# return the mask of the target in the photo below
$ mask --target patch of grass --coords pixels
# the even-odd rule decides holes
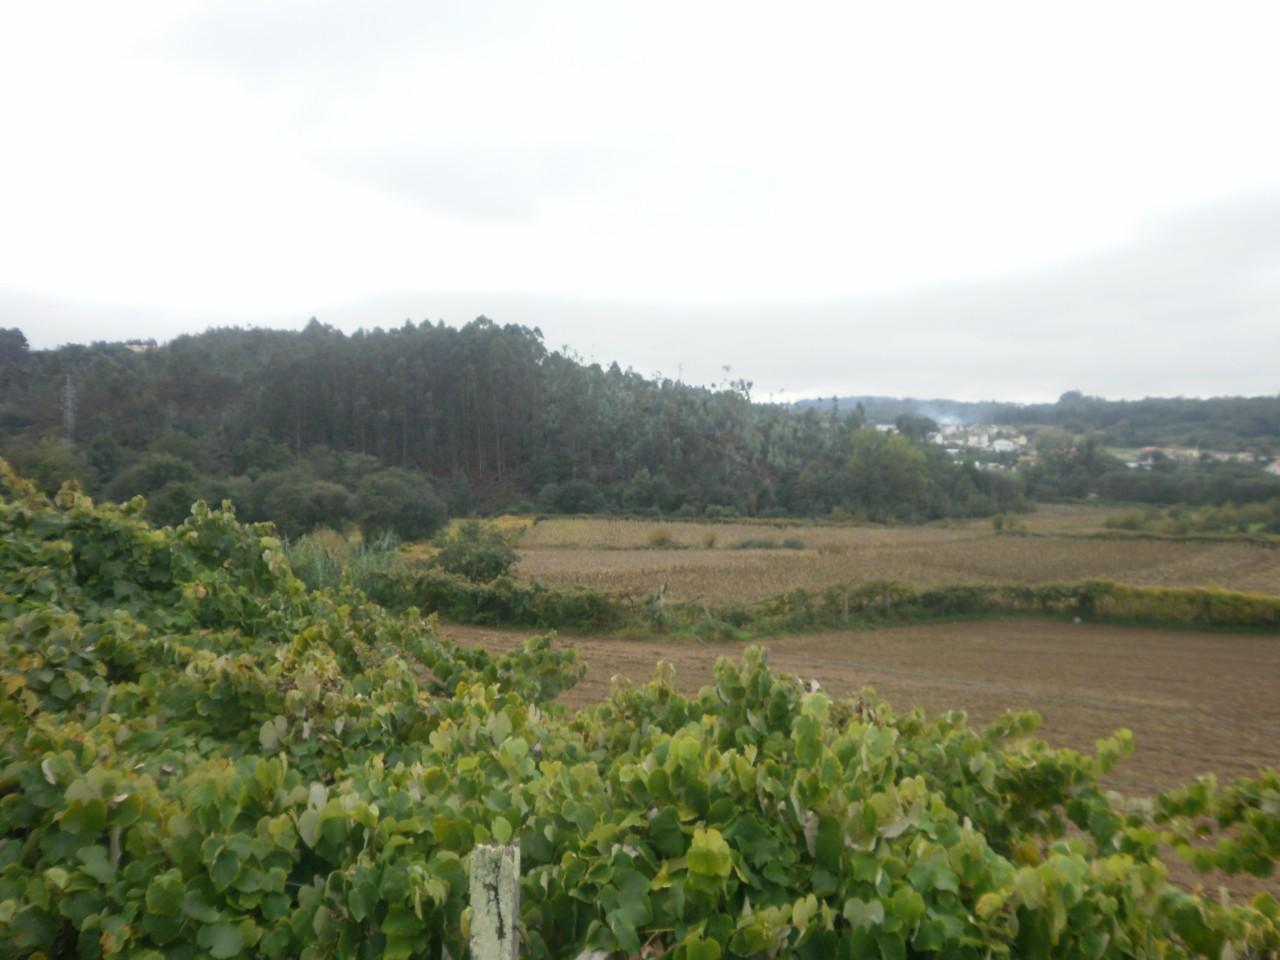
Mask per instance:
[[[729,549],[741,550],[764,549],[775,549],[802,550],[806,548],[805,542],[798,538],[787,538],[780,541],[771,537],[751,537],[736,542],[730,545]]]

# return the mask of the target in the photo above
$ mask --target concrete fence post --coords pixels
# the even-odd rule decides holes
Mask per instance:
[[[518,953],[520,854],[518,845],[480,845],[473,850],[470,879],[470,904],[471,908],[470,953],[472,960],[515,960]]]

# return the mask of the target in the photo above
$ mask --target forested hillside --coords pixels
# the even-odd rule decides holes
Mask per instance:
[[[65,478],[78,477],[91,492],[114,499],[147,494],[154,520],[180,520],[195,497],[234,499],[244,517],[276,520],[287,533],[348,520],[376,529],[412,502],[429,507],[408,535],[433,527],[433,518],[478,507],[579,512],[607,510],[693,515],[816,515],[839,509],[872,519],[924,520],[950,516],[980,516],[1021,506],[1020,480],[951,463],[937,447],[875,432],[856,411],[795,414],[784,407],[752,403],[745,381],[708,389],[589,363],[546,348],[539,331],[480,319],[460,329],[426,323],[348,335],[314,320],[303,332],[225,329],[179,338],[166,346],[103,344],[31,352],[18,330],[7,331],[0,347],[0,452],[51,491]]]
[[[535,510],[566,513],[618,512],[688,516],[839,516],[911,522],[1021,510],[1033,499],[1090,496],[1165,504],[1247,502],[1280,496],[1280,481],[1247,464],[1163,465],[1156,471],[1132,471],[1105,450],[1110,441],[1177,434],[1193,421],[1222,446],[1267,445],[1280,426],[1280,399],[1258,398],[1120,403],[1068,394],[1051,406],[993,405],[986,412],[997,421],[1038,424],[1035,465],[1018,471],[986,470],[952,460],[919,429],[891,436],[867,425],[887,412],[927,428],[927,406],[909,414],[907,401],[815,405],[803,410],[752,402],[746,380],[705,388],[584,362],[566,352],[548,350],[538,330],[479,319],[459,329],[428,323],[347,334],[313,320],[303,331],[222,328],[162,345],[105,343],[32,352],[19,330],[0,331],[0,453],[51,492],[72,477],[97,497],[121,501],[144,494],[153,521],[178,522],[197,498],[234,501],[243,517],[275,521],[287,535],[353,522],[372,534],[389,529],[411,539],[429,535],[449,516],[480,510]]]

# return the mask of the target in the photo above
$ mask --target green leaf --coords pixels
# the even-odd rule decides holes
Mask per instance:
[[[112,882],[117,872],[108,858],[108,852],[106,848],[101,846],[84,847],[77,851],[77,855],[82,864],[81,870],[100,883],[105,884]]]
[[[153,940],[160,944],[167,944],[175,940],[181,935],[186,919],[180,916],[169,916],[152,913],[147,913],[142,920],[142,927]]]
[[[386,918],[381,925],[381,929],[388,937],[402,939],[416,936],[424,927],[413,912],[402,906],[396,905],[389,908]]]
[[[670,859],[684,856],[686,848],[686,839],[680,825],[677,809],[672,806],[665,806],[648,823],[648,833],[659,853]]]
[[[951,866],[947,853],[943,848],[935,846],[913,863],[908,873],[908,878],[913,888],[920,891],[940,890],[954,892],[958,891],[958,879]]]
[[[884,905],[878,900],[865,901],[858,898],[850,898],[845,903],[842,916],[856,929],[870,928],[883,924],[885,917]]]
[[[319,811],[312,809],[307,809],[298,817],[298,834],[308,847],[314,848],[319,840],[321,823]]]
[[[913,928],[925,911],[925,904],[923,898],[912,888],[904,886],[897,889],[890,899],[888,913],[901,921],[908,930]]]
[[[239,856],[231,849],[224,847],[216,856],[209,870],[209,874],[215,888],[219,891],[224,891],[234,882],[241,872],[241,862]]]
[[[287,733],[287,721],[284,717],[278,716],[262,723],[259,734],[259,740],[264,752],[273,753],[279,749]]]
[[[685,960],[720,960],[722,953],[720,944],[713,940],[706,940],[699,937],[684,942]]]
[[[180,870],[173,869],[155,877],[148,886],[145,897],[146,908],[149,913],[165,916],[176,916],[182,911],[183,903],[186,892]]]
[[[1004,906],[1006,895],[989,891],[980,897],[975,908],[975,914],[980,918],[985,920],[990,918]]]
[[[197,944],[207,950],[215,960],[227,960],[240,954],[244,946],[244,937],[239,924],[221,922],[201,927],[197,935]]]
[[[844,846],[842,829],[839,821],[829,816],[824,816],[820,819],[818,830],[815,839],[815,852],[817,862],[833,873],[839,873]]]
[[[728,877],[731,870],[732,860],[730,848],[718,830],[714,828],[696,828],[687,856],[688,870],[693,874],[721,878]]]
[[[493,819],[491,826],[491,830],[496,841],[500,844],[506,844],[510,842],[513,830],[509,821],[501,815]]]
[[[95,797],[70,802],[60,818],[63,829],[87,839],[101,833],[105,827],[107,813],[106,806],[103,801]]]
[[[199,890],[188,889],[184,898],[182,910],[185,915],[204,924],[211,924],[217,922],[220,918],[220,913],[205,897]]]
[[[876,942],[879,948],[882,960],[906,960],[907,956],[905,939],[898,935],[882,932],[876,935]]]

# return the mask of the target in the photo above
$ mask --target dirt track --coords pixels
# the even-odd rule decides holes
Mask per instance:
[[[899,711],[919,706],[931,713],[964,708],[974,723],[982,724],[1007,709],[1034,709],[1044,716],[1043,736],[1055,745],[1092,749],[1093,741],[1123,726],[1133,730],[1138,749],[1111,777],[1111,786],[1138,795],[1188,782],[1197,774],[1213,771],[1221,777],[1249,775],[1260,766],[1280,766],[1280,637],[1111,627],[1016,619],[771,638],[768,644],[773,665],[817,681],[837,696],[871,685]],[[613,673],[646,680],[659,658],[673,662],[681,688],[692,691],[709,681],[716,657],[737,655],[737,645],[698,645],[689,641],[565,637],[564,642],[577,646],[588,664],[587,678],[564,699],[575,706],[605,698]],[[446,625],[443,632],[461,641],[496,649],[507,649],[530,632]]]

